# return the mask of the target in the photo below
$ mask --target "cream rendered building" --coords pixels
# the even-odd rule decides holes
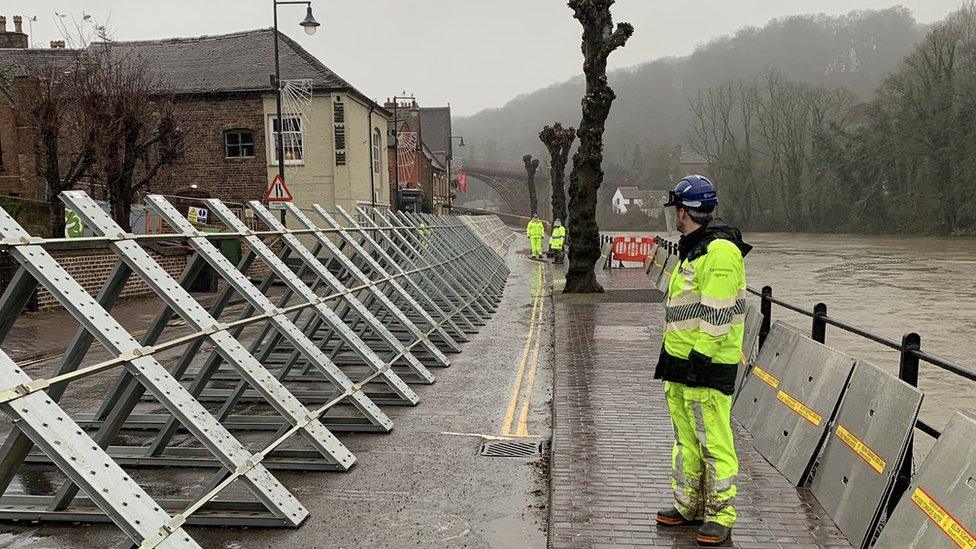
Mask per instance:
[[[385,168],[388,135],[385,130],[390,113],[352,93],[321,91],[313,91],[310,104],[299,112],[283,108],[282,116],[285,129],[286,185],[294,197],[294,205],[309,210],[314,202],[334,213],[336,203],[351,212],[358,204],[367,203],[387,204],[390,193],[389,173]],[[264,98],[266,126],[268,177],[269,184],[278,173],[277,161],[274,157],[276,132],[271,130],[276,128],[276,101],[272,94]]]
[[[287,84],[282,112],[285,135],[285,173],[286,185],[294,197],[294,205],[308,210],[314,202],[333,212],[337,204],[352,212],[358,204],[369,203],[386,204],[390,195],[390,182],[386,161],[388,139],[387,128],[392,114],[339,77],[291,39],[281,33],[281,78]],[[267,93],[264,98],[266,152],[269,184],[279,172],[275,156],[277,128],[275,94]]]

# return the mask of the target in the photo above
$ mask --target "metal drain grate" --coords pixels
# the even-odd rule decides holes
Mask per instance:
[[[480,450],[480,455],[490,457],[507,457],[512,458],[535,457],[541,457],[543,449],[543,441],[532,442],[518,441],[484,441]]]

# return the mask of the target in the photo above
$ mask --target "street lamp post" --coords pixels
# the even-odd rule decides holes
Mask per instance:
[[[448,172],[448,184],[449,188],[448,197],[448,208],[449,212],[453,212],[453,194],[452,181],[453,153],[453,144],[454,140],[459,140],[459,145],[461,148],[465,148],[464,138],[461,136],[456,136],[450,135],[449,137],[447,154]]]
[[[276,94],[276,121],[278,129],[276,139],[276,156],[278,164],[278,175],[284,184],[285,179],[284,134],[282,108],[282,87],[280,75],[278,18],[278,5],[304,4],[307,8],[305,18],[300,24],[308,35],[314,35],[320,25],[314,18],[312,14],[311,1],[273,0],[273,8],[274,72],[273,84]],[[286,223],[285,210],[281,209],[280,215],[282,224]]]

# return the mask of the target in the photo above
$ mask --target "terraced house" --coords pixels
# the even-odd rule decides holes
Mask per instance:
[[[88,47],[108,47],[145,61],[158,85],[160,95],[172,96],[177,103],[178,123],[185,136],[185,152],[177,164],[165,167],[151,183],[151,191],[171,195],[207,195],[238,202],[263,198],[271,180],[279,172],[274,143],[279,130],[276,118],[275,90],[270,76],[274,73],[274,31],[269,28],[216,36],[97,44]],[[281,73],[284,88],[283,131],[287,184],[299,208],[318,203],[331,210],[336,203],[350,209],[358,203],[385,202],[389,194],[389,175],[384,165],[388,141],[387,129],[390,113],[322,63],[292,39],[279,32]],[[39,56],[50,58],[78,55],[75,49],[0,48],[0,71],[16,78],[19,69]],[[5,125],[24,126],[14,116],[0,116],[0,131],[5,152],[25,149],[7,141],[22,135]],[[29,194],[37,185],[12,180],[0,187],[0,194]],[[8,92],[5,103],[16,112],[17,103]],[[28,178],[34,176],[32,170],[23,170]]]

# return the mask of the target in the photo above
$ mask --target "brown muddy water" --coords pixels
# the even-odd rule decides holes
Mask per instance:
[[[747,258],[748,283],[754,287],[773,286],[774,296],[810,309],[819,301],[828,305],[828,315],[895,340],[907,332],[919,332],[924,351],[976,370],[976,239],[847,235],[749,234],[745,239],[756,247]],[[921,418],[941,430],[955,411],[962,409],[976,411],[976,383],[922,362],[918,383],[925,394]],[[829,326],[826,341],[828,345],[897,374],[899,353],[871,341]],[[809,330],[811,320],[776,306],[772,316]],[[932,442],[925,434],[919,434],[920,449],[926,450]]]
[[[756,248],[746,258],[748,283],[753,287],[772,286],[776,297],[811,310],[817,302],[828,305],[828,315],[897,341],[907,332],[920,333],[923,350],[971,369],[976,369],[976,238],[953,238],[753,233],[745,235],[745,240]],[[920,368],[920,387],[925,393],[921,417],[940,431],[954,412],[961,409],[976,411],[976,384],[923,362]],[[834,327],[827,327],[827,344],[852,356],[869,361],[897,375],[898,352]],[[809,331],[811,319],[775,306],[772,317]],[[925,453],[933,441],[926,435],[918,433],[919,453]]]

